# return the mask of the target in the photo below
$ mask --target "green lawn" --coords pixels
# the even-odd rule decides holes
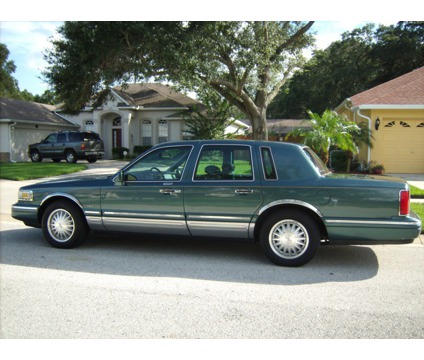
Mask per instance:
[[[414,198],[424,198],[424,190],[411,185],[409,185],[410,189],[411,197]]]
[[[35,179],[49,177],[78,172],[87,169],[87,165],[62,163],[43,163],[45,162],[37,163],[0,163],[0,178],[3,179],[14,180],[18,181]]]

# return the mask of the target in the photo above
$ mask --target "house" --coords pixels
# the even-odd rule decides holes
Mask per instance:
[[[358,123],[365,122],[375,138],[371,140],[374,148],[364,147],[360,149],[359,159],[366,162],[373,161],[383,164],[387,173],[424,173],[424,66],[404,75],[346,99],[335,109],[338,113],[345,114],[351,119]]]
[[[199,102],[185,95],[174,91],[169,86],[157,83],[148,84],[133,84],[112,89],[108,100],[99,108],[86,107],[77,116],[70,116],[62,113],[62,116],[76,124],[80,125],[81,130],[90,130],[100,133],[105,145],[105,159],[112,158],[112,149],[118,147],[126,147],[132,152],[135,146],[148,146],[169,141],[176,141],[188,139],[192,136],[185,131],[184,121],[181,116],[181,110],[185,110],[195,105],[201,105]],[[239,131],[243,132],[249,127],[244,124],[238,122],[231,125],[227,132]]]
[[[11,161],[28,161],[26,150],[29,144],[41,141],[49,133],[53,131],[69,129],[98,132],[103,139],[105,147],[105,159],[112,159],[112,149],[118,147],[124,147],[129,149],[131,154],[135,146],[143,145],[148,146],[169,141],[177,141],[191,138],[191,134],[187,133],[181,114],[181,110],[185,110],[195,105],[202,106],[199,102],[187,96],[174,91],[167,85],[152,83],[154,84],[133,84],[112,89],[109,97],[103,105],[97,108],[87,106],[77,115],[70,115],[63,112],[57,107],[9,99],[4,99],[0,120],[2,125],[1,132],[1,151],[4,155],[3,161],[8,161],[9,155]],[[243,133],[250,127],[239,121],[235,121],[225,130],[229,133]]]
[[[4,98],[0,98],[0,161],[7,162],[24,161],[28,160],[27,149],[29,144],[39,142],[52,132],[60,130],[77,130],[79,126],[55,113],[54,114],[55,107],[54,106],[14,99]]]

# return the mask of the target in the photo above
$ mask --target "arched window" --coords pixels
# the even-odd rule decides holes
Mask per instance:
[[[114,127],[121,127],[121,117],[118,117],[114,119],[112,125]]]
[[[167,120],[161,120],[159,121],[158,134],[158,142],[160,143],[167,142],[168,140],[168,124]]]
[[[142,123],[141,127],[141,131],[142,145],[149,146],[153,145],[152,144],[152,122],[149,120],[143,120]]]

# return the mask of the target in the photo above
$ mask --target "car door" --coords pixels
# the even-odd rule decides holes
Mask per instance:
[[[53,155],[59,158],[62,156],[64,156],[64,152],[66,147],[67,138],[66,140],[66,133],[58,133],[56,142],[54,145],[54,154]]]
[[[102,217],[104,226],[109,230],[116,231],[125,231],[145,233],[185,235],[189,234],[184,215],[184,196],[183,175],[187,161],[193,148],[189,145],[177,146],[162,147],[150,152],[118,173],[112,185],[102,189]]]
[[[184,191],[185,197],[185,210],[189,229],[191,234],[201,236],[212,236],[236,238],[247,238],[249,234],[249,226],[256,211],[262,203],[262,196],[259,178],[255,173],[252,152],[253,148],[249,145],[221,144],[202,146],[193,173],[191,182],[187,183]]]
[[[42,141],[39,146],[39,150],[42,157],[46,157],[49,158],[53,156],[54,154],[54,147],[56,143],[57,138],[57,134],[55,132],[54,134],[50,134],[47,138]]]

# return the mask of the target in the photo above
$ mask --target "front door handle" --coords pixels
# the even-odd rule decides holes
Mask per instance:
[[[244,188],[239,188],[241,189],[236,189],[235,192],[236,194],[241,195],[246,195],[254,193],[252,189]]]
[[[168,188],[164,188],[166,189],[160,189],[160,193],[164,195],[173,195],[180,194],[181,192],[181,190],[172,189]]]

